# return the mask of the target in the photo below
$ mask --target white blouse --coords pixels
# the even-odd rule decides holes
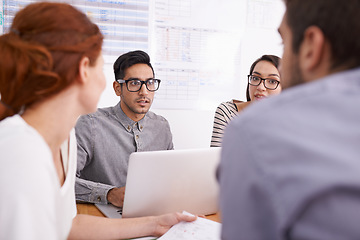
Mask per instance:
[[[77,146],[74,131],[71,131],[69,139],[62,144],[61,149],[65,174],[66,178],[64,184],[60,186],[50,149],[40,134],[33,128],[26,123],[18,114],[7,118],[0,122],[0,190],[2,196],[0,200],[0,239],[66,239],[70,231],[73,219],[76,215],[76,208],[74,188],[75,180]]]

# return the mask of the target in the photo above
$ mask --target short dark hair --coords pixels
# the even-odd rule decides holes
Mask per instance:
[[[347,69],[354,68],[360,65],[360,17],[359,13],[360,5],[360,0],[348,0],[344,1],[334,0],[284,0],[286,7],[286,21],[291,30],[293,37],[292,47],[294,52],[298,53],[301,42],[303,41],[304,33],[309,26],[316,26],[320,28],[324,34],[325,38],[330,42],[332,57],[332,68],[343,67]]]
[[[146,64],[151,68],[155,78],[155,74],[152,66],[150,62],[150,58],[148,54],[146,52],[139,50],[135,50],[137,51],[132,51],[124,54],[118,57],[118,58],[113,65],[115,80],[124,78],[126,74],[126,70],[130,67],[136,64],[143,63],[141,64]]]
[[[253,73],[254,69],[258,62],[263,61],[267,61],[271,63],[279,70],[280,58],[278,56],[272,55],[264,55],[254,61],[250,68],[250,76]],[[249,88],[249,84],[247,84],[247,85],[246,95],[247,101],[251,101],[250,97]]]

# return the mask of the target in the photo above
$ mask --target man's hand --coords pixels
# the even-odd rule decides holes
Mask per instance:
[[[122,187],[118,188],[114,188],[108,191],[107,198],[108,202],[109,202],[115,206],[120,207],[124,206],[123,205],[124,199],[125,187]]]

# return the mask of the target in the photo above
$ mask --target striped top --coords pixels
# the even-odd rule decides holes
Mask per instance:
[[[222,139],[224,131],[228,123],[247,105],[248,105],[248,102],[244,102],[237,100],[232,100],[230,101],[221,103],[217,108],[215,113],[214,120],[212,135],[210,147],[221,147]],[[236,103],[243,103],[241,109],[238,109]]]

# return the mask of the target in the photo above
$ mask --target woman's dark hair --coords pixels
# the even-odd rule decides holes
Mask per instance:
[[[254,69],[258,62],[263,61],[267,61],[271,63],[279,70],[280,58],[278,56],[272,55],[263,55],[263,56],[254,61],[250,68],[250,76],[253,73]],[[249,84],[247,84],[247,85],[246,93],[247,101],[251,101],[250,97],[249,88]]]
[[[126,70],[130,67],[136,64],[142,63],[148,65],[152,70],[154,76],[155,78],[155,74],[152,66],[150,62],[150,58],[148,54],[146,52],[139,50],[135,50],[137,51],[132,51],[124,54],[118,57],[118,58],[113,65],[115,80],[124,78],[126,74]]]
[[[71,85],[79,74],[79,66],[80,62],[83,57],[88,57],[92,66],[94,66],[101,51],[103,41],[103,37],[97,25],[91,22],[85,14],[68,4],[60,3],[41,2],[28,5],[17,13],[13,21],[10,32],[0,36],[0,50],[1,54],[0,63],[0,92],[1,96],[0,109],[0,120],[18,113],[33,104],[41,101],[60,92]]]

